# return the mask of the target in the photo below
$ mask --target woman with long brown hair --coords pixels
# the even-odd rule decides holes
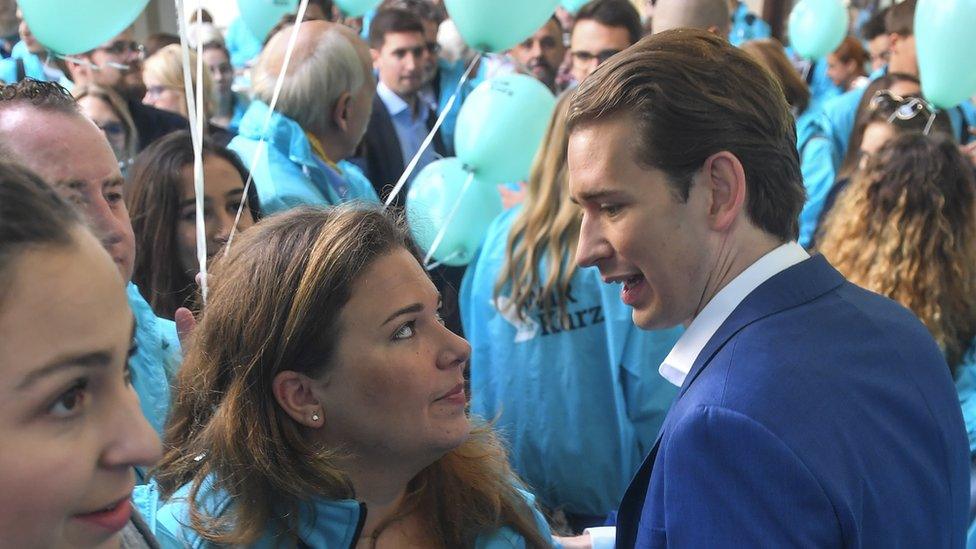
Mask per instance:
[[[196,246],[196,206],[193,170],[194,154],[189,131],[181,130],[158,140],[139,155],[129,174],[126,198],[138,249],[132,278],[156,315],[172,320],[178,307],[197,308],[198,295],[195,276],[199,269]],[[252,185],[245,199],[244,187],[248,172],[236,154],[205,138],[202,146],[204,181],[204,217],[208,259],[215,257],[227,241],[242,201],[244,207],[236,229],[242,231],[253,225],[258,217],[257,195]]]
[[[463,373],[470,351],[468,343],[445,328],[438,313],[440,297],[423,268],[406,230],[378,210],[346,206],[329,209],[300,208],[268,219],[244,233],[214,267],[209,302],[186,354],[165,439],[166,452],[155,473],[156,486],[166,502],[156,514],[160,543],[194,547],[220,545],[327,547],[548,547],[551,542],[547,526],[509,468],[504,451],[487,426],[473,426],[467,415]]]
[[[818,250],[851,282],[891,298],[913,311],[928,328],[945,354],[950,370],[958,380],[963,370],[972,370],[972,348],[976,327],[976,177],[955,143],[947,136],[930,137],[916,132],[896,136],[867,159],[826,219]],[[973,425],[976,415],[972,402],[964,412],[968,425]],[[970,429],[971,447],[975,433]]]
[[[596,268],[578,269],[575,259],[581,216],[579,207],[570,201],[567,183],[567,135],[565,121],[570,95],[561,97],[531,171],[523,204],[504,213],[493,223],[477,260],[469,267],[461,290],[462,320],[473,349],[471,364],[472,412],[495,420],[496,427],[508,437],[514,468],[536,492],[542,504],[566,517],[566,525],[575,533],[587,527],[604,524],[606,515],[615,509],[633,473],[652,444],[676,389],[655,371],[680,335],[676,330],[645,332],[634,327],[630,308],[620,301],[620,286],[603,283]]]

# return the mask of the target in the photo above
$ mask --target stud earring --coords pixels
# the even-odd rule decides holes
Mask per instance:
[[[317,412],[313,412],[312,416],[311,417],[312,421],[316,421],[315,422],[319,421],[319,415]]]

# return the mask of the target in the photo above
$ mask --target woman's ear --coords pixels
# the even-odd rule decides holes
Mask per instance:
[[[325,414],[324,407],[316,394],[315,387],[317,383],[311,378],[303,374],[288,370],[277,373],[272,384],[272,391],[279,405],[290,417],[301,425],[311,428],[321,428],[325,422]]]

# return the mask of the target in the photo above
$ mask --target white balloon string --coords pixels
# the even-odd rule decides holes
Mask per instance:
[[[247,201],[248,192],[253,180],[253,173],[262,154],[266,147],[267,134],[270,127],[275,107],[284,84],[284,80],[299,33],[309,0],[301,0],[296,16],[296,22],[292,27],[283,62],[276,82],[257,146],[249,163],[248,170],[248,176],[244,186],[243,199],[240,204],[225,248],[225,253],[229,253],[242,214]]]
[[[196,61],[196,92],[195,106],[197,138],[194,147],[195,200],[196,204],[196,234],[197,254],[201,276],[201,289],[202,305],[206,305],[208,293],[207,274],[207,262],[208,258],[205,219],[205,197],[203,159],[203,142],[207,122],[206,115],[206,104],[204,96],[203,73],[203,61],[202,40],[197,40]],[[197,11],[199,20],[202,9],[202,0],[198,0]]]
[[[188,111],[194,160],[194,184],[196,215],[196,249],[199,266],[201,294],[204,306],[208,296],[206,233],[204,213],[204,182],[202,157],[203,121],[203,103],[201,74],[202,68],[202,56],[199,51],[197,56],[198,94],[194,91],[190,64],[185,13],[183,0],[175,0],[176,5],[181,47],[185,93]]]
[[[425,267],[426,271],[431,271],[445,264],[456,257],[460,256],[462,252],[459,249],[446,257],[442,260],[430,264]]]
[[[471,72],[483,55],[479,53],[470,63],[465,71],[462,75],[454,92],[448,100],[443,110],[438,117],[435,123],[410,162],[393,188],[385,201],[385,208],[389,207],[403,188],[419,162],[423,154],[430,145],[447,116],[451,111],[457,99],[468,79]]]
[[[453,219],[458,211],[467,191],[474,179],[475,175],[473,171],[470,171],[463,185],[456,201],[431,245],[426,255],[423,263],[429,269],[433,268],[430,264],[431,259],[436,252],[447,232]],[[442,263],[459,252],[455,252],[440,262]]]

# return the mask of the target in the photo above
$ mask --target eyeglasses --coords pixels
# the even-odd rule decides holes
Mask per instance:
[[[922,113],[928,114],[928,120],[923,133],[928,135],[936,116],[936,111],[924,98],[917,96],[902,97],[886,89],[877,91],[869,103],[869,108],[873,111],[881,110],[892,113],[886,121],[890,124],[897,120],[910,121]]]
[[[108,46],[96,48],[97,51],[102,51],[109,54],[120,56],[130,52],[139,54],[140,59],[145,55],[145,49],[143,45],[135,41],[130,41],[121,40],[114,42]]]
[[[179,91],[182,89],[174,86],[158,85],[155,85],[146,87],[146,97],[159,98],[165,91],[170,90]]]
[[[108,136],[111,137],[115,137],[124,136],[126,132],[123,124],[119,122],[110,122],[103,124],[96,124],[96,126]]]
[[[620,52],[620,50],[612,49],[607,49],[595,54],[591,52],[580,50],[575,50],[571,52],[572,57],[577,61],[584,63],[589,63],[596,59],[598,64],[601,64],[613,56]]]

